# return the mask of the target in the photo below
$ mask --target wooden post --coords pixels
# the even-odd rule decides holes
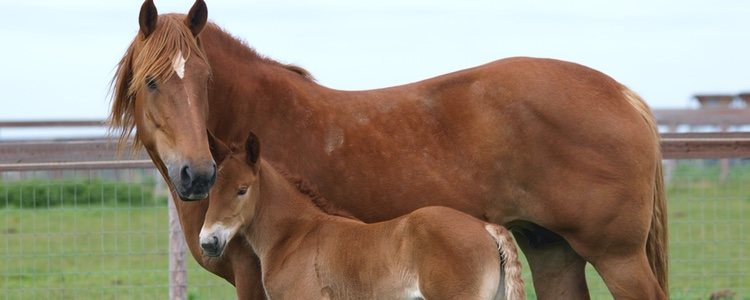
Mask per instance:
[[[709,110],[714,109],[732,109],[732,106],[735,99],[735,95],[723,94],[703,94],[694,96],[699,102],[701,106],[701,109]],[[721,168],[720,173],[720,181],[724,182],[729,175],[730,161],[726,159],[720,159],[719,163]],[[726,121],[722,121],[718,126],[720,132],[727,132],[729,125]]]
[[[186,245],[185,238],[179,220],[175,205],[173,201],[172,194],[167,191],[168,197],[169,231],[169,299],[176,300],[187,300],[187,281],[186,258]],[[158,181],[161,182],[160,178]]]
[[[663,171],[664,181],[669,184],[672,180],[673,174],[676,168],[677,164],[677,160],[671,159],[666,159],[665,161],[664,172]],[[670,123],[668,126],[667,132],[670,133],[676,133],[677,131],[677,124],[675,123]]]
[[[730,160],[726,158],[720,160],[720,182],[725,182],[729,175],[730,171]],[[720,132],[727,132],[729,127],[726,123],[722,123],[719,127],[720,128]]]

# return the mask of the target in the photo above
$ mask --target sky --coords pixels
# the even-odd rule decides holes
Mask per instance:
[[[209,19],[245,41],[262,54],[285,63],[297,64],[309,70],[322,85],[343,90],[371,89],[403,84],[513,56],[538,56],[573,61],[602,71],[639,93],[654,108],[686,108],[696,105],[690,97],[696,93],[736,93],[750,91],[750,0],[696,1],[692,0],[564,1],[553,0],[521,1],[492,0],[484,1],[400,1],[396,0],[340,1],[325,0],[279,1],[208,0]],[[34,0],[14,1],[0,0],[2,15],[0,19],[0,88],[0,120],[87,119],[105,119],[109,110],[109,85],[115,66],[138,30],[138,13],[142,1],[106,0]],[[155,0],[160,13],[189,11],[192,1]]]

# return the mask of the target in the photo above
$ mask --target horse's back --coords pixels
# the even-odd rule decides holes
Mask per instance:
[[[536,215],[551,216],[550,208],[565,207],[579,209],[597,201],[618,196],[625,198],[644,198],[651,190],[654,180],[654,169],[659,160],[658,137],[654,133],[652,117],[642,100],[627,88],[605,74],[578,64],[550,59],[519,57],[500,60],[488,64],[438,77],[422,82],[423,96],[432,100],[434,110],[440,117],[442,133],[451,137],[443,150],[460,156],[459,163],[467,169],[455,171],[458,183],[466,174],[479,179],[477,187],[491,187],[477,195],[477,199],[489,197],[503,200],[487,201],[503,212],[502,216],[487,215],[494,222],[504,223],[514,218],[531,219]],[[562,222],[575,218],[575,211],[571,211]],[[569,205],[586,200],[580,205]],[[537,220],[546,224],[548,220]]]

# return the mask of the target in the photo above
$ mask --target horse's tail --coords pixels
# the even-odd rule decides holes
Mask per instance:
[[[484,227],[496,241],[501,257],[501,265],[503,269],[504,279],[504,283],[505,299],[525,299],[524,283],[521,274],[521,265],[519,261],[516,246],[510,232],[504,227],[493,224],[488,224]]]
[[[666,197],[664,187],[664,182],[662,166],[662,159],[661,148],[659,143],[660,137],[654,116],[642,98],[628,88],[624,88],[624,94],[626,98],[636,109],[641,115],[650,128],[655,142],[656,152],[656,162],[655,181],[653,195],[653,211],[646,246],[646,252],[652,271],[656,277],[659,284],[667,297],[669,297],[668,280],[668,241]]]

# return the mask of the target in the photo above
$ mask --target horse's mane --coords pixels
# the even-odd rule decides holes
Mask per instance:
[[[308,80],[314,80],[308,71],[298,66],[283,64],[260,55],[241,41],[212,23],[207,24],[204,30],[199,36],[198,40],[194,39],[190,30],[184,23],[185,14],[167,14],[158,16],[156,29],[147,38],[139,31],[116,67],[116,71],[111,83],[113,87],[111,112],[108,121],[111,130],[119,133],[119,144],[121,148],[129,140],[135,127],[134,108],[135,94],[144,87],[144,83],[148,80],[153,80],[159,83],[168,79],[174,71],[171,65],[174,57],[180,51],[187,60],[191,54],[207,62],[207,57],[200,44],[202,39],[206,39],[210,35],[219,35],[235,43],[227,43],[249,54],[248,59],[257,59],[263,62],[273,64],[295,73]],[[139,149],[141,144],[136,130],[133,149]]]
[[[248,60],[254,60],[280,67],[297,74],[303,78],[314,82],[315,80],[311,73],[302,67],[292,64],[285,64],[263,55],[259,53],[244,40],[241,38],[233,35],[226,30],[214,23],[208,23],[204,31],[200,36],[205,38],[218,39],[220,44],[228,48],[234,48],[230,50],[239,52],[240,56],[241,56]]]
[[[294,176],[288,171],[282,168],[278,168],[272,164],[272,166],[278,172],[302,194],[308,197],[316,207],[326,214],[338,216],[356,220],[360,220],[347,211],[339,207],[322,196],[314,185],[300,176]]]

